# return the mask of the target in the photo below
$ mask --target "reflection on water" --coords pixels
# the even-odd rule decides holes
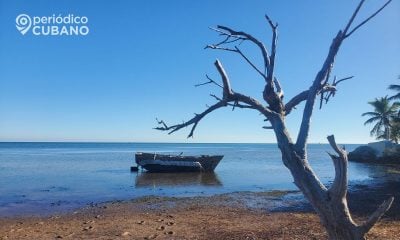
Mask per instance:
[[[369,163],[362,163],[350,162],[355,166],[356,166],[358,170],[364,171],[366,176],[368,176],[372,181],[377,182],[385,182],[400,181],[400,166],[398,165],[384,165]]]
[[[192,185],[193,186],[197,185],[208,186],[222,186],[222,183],[215,172],[193,172],[171,173],[154,173],[144,172],[142,173],[138,173],[135,179],[135,187],[139,188],[142,187],[153,187],[168,186],[172,187],[177,186],[188,186]]]
[[[129,199],[150,195],[165,196],[199,196],[244,191],[297,190],[289,171],[282,163],[281,154],[276,144],[214,144],[150,143],[0,143],[0,215],[7,215],[13,212],[29,212],[33,213],[46,211],[53,212],[59,209],[70,209],[94,202]],[[147,152],[183,152],[187,155],[224,155],[224,158],[213,173],[176,173],[172,174],[148,173],[132,174],[128,168],[134,164],[134,155],[136,151]],[[360,183],[374,184],[379,181],[385,181],[393,179],[399,181],[400,170],[391,167],[350,162],[348,171],[350,187]],[[311,166],[324,184],[330,184],[334,177],[334,167],[331,160],[325,152],[333,150],[326,144],[317,144],[308,146],[308,152]],[[349,152],[359,145],[347,145]]]

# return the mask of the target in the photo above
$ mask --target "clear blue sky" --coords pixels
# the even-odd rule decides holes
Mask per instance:
[[[255,112],[247,110],[223,110],[208,116],[198,127],[194,139],[185,139],[189,129],[171,135],[153,130],[156,125],[155,118],[159,117],[170,123],[180,122],[205,109],[205,105],[215,102],[208,93],[220,94],[219,89],[209,86],[194,89],[193,84],[205,81],[205,73],[218,79],[213,63],[217,57],[221,60],[230,76],[234,90],[249,94],[261,100],[262,96],[263,81],[237,56],[227,53],[202,49],[207,44],[220,40],[208,27],[220,24],[246,31],[269,43],[271,34],[263,16],[267,12],[279,25],[279,41],[276,72],[284,87],[287,99],[310,85],[326,54],[332,38],[346,22],[357,4],[357,0],[323,1],[304,0],[298,1],[214,1],[152,0],[130,1],[65,1],[0,0],[0,141],[147,141],[170,142],[275,142],[275,137],[271,132],[261,129],[264,124],[263,119]],[[363,112],[371,110],[366,101],[388,94],[387,85],[398,82],[397,77],[400,73],[400,1],[394,1],[382,13],[345,42],[337,58],[334,73],[337,77],[356,76],[353,80],[343,83],[336,97],[321,110],[317,110],[313,117],[310,142],[326,142],[325,136],[333,132],[340,143],[362,143],[370,141],[369,133],[370,127],[363,126],[364,119],[360,116]],[[89,17],[90,35],[82,37],[37,37],[30,35],[22,36],[15,27],[15,17],[22,13],[33,15],[69,14],[82,15]],[[288,124],[292,134],[296,135],[302,112],[299,108],[288,117]],[[383,1],[367,1],[356,22],[374,11]],[[244,47],[252,58],[259,59],[255,48]]]

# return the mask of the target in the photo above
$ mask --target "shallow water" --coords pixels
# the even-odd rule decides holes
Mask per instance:
[[[87,204],[115,200],[123,200],[148,195],[171,196],[192,196],[244,191],[296,190],[288,171],[282,164],[279,150],[275,144],[195,144],[149,143],[0,143],[0,215],[31,214],[44,214],[73,209]],[[187,155],[208,154],[221,154],[225,155],[215,172],[206,174],[194,173],[167,174],[143,173],[130,173],[130,166],[134,165],[134,155],[136,151],[175,153],[183,152]],[[325,151],[332,151],[328,145],[316,144],[308,146],[309,156],[311,165],[322,181],[327,184],[332,180],[334,173],[333,165]],[[380,175],[384,176],[387,168],[380,166],[349,163],[349,178],[351,184],[367,181]],[[346,145],[347,150],[352,150],[359,145]]]

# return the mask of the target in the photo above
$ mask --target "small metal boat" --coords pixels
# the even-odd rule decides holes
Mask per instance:
[[[192,156],[174,155],[170,155],[151,153],[147,153],[139,152],[135,154],[135,160],[137,165],[145,169],[150,172],[193,172],[200,171],[209,172],[214,170],[223,157],[223,155],[208,155]]]

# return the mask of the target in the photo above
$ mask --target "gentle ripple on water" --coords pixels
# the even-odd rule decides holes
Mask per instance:
[[[51,212],[79,207],[91,202],[100,202],[119,199],[128,199],[148,195],[171,196],[184,196],[207,195],[240,191],[296,190],[288,171],[281,162],[281,156],[276,144],[186,144],[164,143],[0,143],[0,215],[24,213]],[[134,155],[136,151],[178,153],[183,152],[187,155],[212,154],[222,154],[225,156],[213,174],[188,173],[178,174],[168,174],[130,173],[129,169],[134,163]],[[330,183],[334,174],[333,166],[326,152],[331,150],[328,145],[318,144],[310,144],[308,151],[311,165],[324,183]],[[353,182],[368,180],[372,173],[376,174],[375,167],[354,163],[349,163],[349,179]],[[346,145],[347,150],[353,149],[359,145]]]

